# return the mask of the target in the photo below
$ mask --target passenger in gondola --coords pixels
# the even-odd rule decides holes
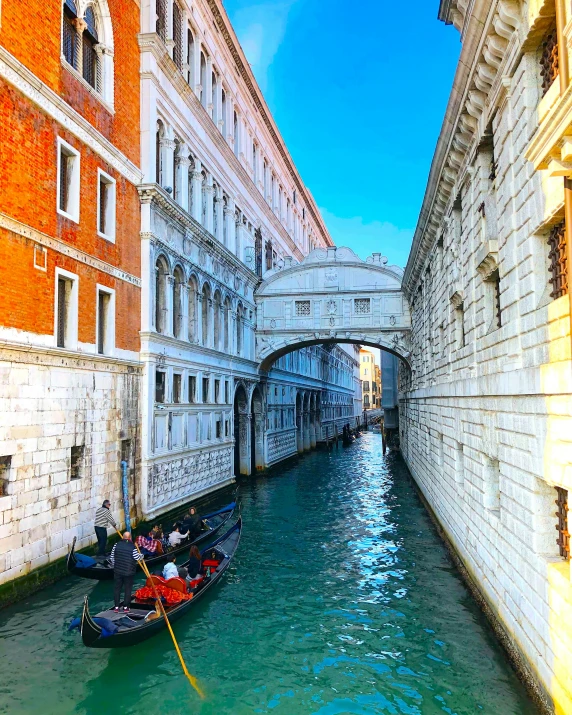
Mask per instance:
[[[114,607],[115,612],[119,612],[121,595],[121,591],[124,590],[124,606],[123,611],[128,613],[130,605],[133,582],[137,567],[137,562],[143,558],[142,554],[137,551],[131,539],[131,533],[127,531],[123,534],[122,539],[114,545],[110,556],[110,560],[114,570]]]
[[[192,581],[197,578],[201,576],[201,555],[199,550],[197,546],[193,545],[190,550],[189,556],[189,560],[187,566],[187,580]]]
[[[191,538],[195,537],[201,532],[202,528],[202,523],[200,518],[196,512],[195,507],[190,507],[188,514],[183,521],[183,529],[187,530]]]
[[[174,548],[180,546],[181,542],[185,540],[188,532],[184,534],[181,533],[181,526],[178,522],[173,526],[173,530],[170,534],[168,539],[168,543],[170,547]]]
[[[167,580],[174,577],[178,577],[179,573],[176,564],[176,557],[174,554],[165,565],[163,569],[163,573],[162,574],[164,579]]]
[[[162,553],[163,550],[159,551],[160,542],[154,538],[154,533],[152,529],[147,536],[141,535],[137,537],[136,542],[137,545],[144,556],[155,556],[159,553]]]

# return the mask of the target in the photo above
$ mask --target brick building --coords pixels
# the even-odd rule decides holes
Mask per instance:
[[[74,536],[82,546],[93,540],[93,513],[104,497],[111,498],[114,514],[122,515],[120,497],[120,458],[125,457],[133,469],[137,447],[138,358],[140,317],[139,180],[139,6],[135,0],[68,0],[57,2],[3,0],[0,11],[0,251],[0,584],[65,555]]]

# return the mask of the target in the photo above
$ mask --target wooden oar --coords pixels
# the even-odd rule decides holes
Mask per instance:
[[[188,679],[191,685],[196,691],[200,697],[204,699],[204,694],[199,685],[197,679],[189,673],[173,631],[163,604],[156,589],[154,581],[149,577],[151,576],[144,558],[137,544],[133,542],[137,551],[142,557],[138,562],[149,580],[156,599],[156,604],[159,608],[164,618],[172,639],[184,673]],[[116,527],[116,531],[122,540],[123,536]]]

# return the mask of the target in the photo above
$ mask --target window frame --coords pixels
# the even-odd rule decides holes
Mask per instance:
[[[57,213],[78,224],[80,223],[80,191],[81,169],[81,155],[79,151],[58,135],[56,144],[57,148],[57,166],[56,199],[56,207]],[[61,186],[61,164],[62,154],[66,155],[68,159],[73,158],[72,173],[69,179],[68,196],[68,209],[71,202],[73,204],[71,212],[60,208],[61,198],[60,190]]]
[[[115,352],[115,290],[100,284],[96,284],[96,354],[106,356],[113,356]],[[99,305],[100,293],[109,296],[107,310],[103,352],[99,351],[100,320],[101,320]]]
[[[97,214],[96,218],[97,226],[97,235],[111,243],[115,243],[116,237],[116,218],[117,212],[116,199],[117,195],[116,188],[116,179],[98,167],[97,174]],[[101,184],[103,183],[110,187],[106,190],[112,192],[108,197],[108,206],[106,210],[106,227],[109,224],[111,230],[106,232],[102,231],[100,223],[101,209]]]
[[[61,268],[56,267],[54,275],[54,334],[55,346],[61,349],[68,350],[77,350],[78,344],[78,305],[79,279],[78,275]],[[69,299],[67,303],[67,311],[64,342],[63,346],[58,346],[59,318],[58,302],[59,296],[59,284],[60,278],[71,284],[71,289]]]

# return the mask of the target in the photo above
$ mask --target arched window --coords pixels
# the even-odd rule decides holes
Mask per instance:
[[[159,257],[156,262],[155,269],[155,327],[157,332],[162,333],[166,333],[168,313],[167,300],[167,277],[169,273],[168,265],[163,257]]]
[[[208,346],[210,343],[210,337],[211,333],[210,328],[210,322],[211,294],[210,287],[205,283],[202,290],[202,341],[203,345]]]
[[[236,112],[234,112],[233,120],[234,124],[233,126],[234,148],[234,152],[236,157],[240,156],[239,155],[239,130],[238,117]]]
[[[163,183],[163,152],[162,147],[165,136],[165,129],[161,120],[158,120],[156,126],[156,175],[155,179],[157,184],[162,185]]]
[[[255,143],[253,143],[252,151],[253,155],[253,180],[256,184],[258,177],[257,164],[258,160],[257,151],[257,147]]]
[[[215,123],[219,122],[218,121],[218,104],[217,87],[218,81],[217,74],[213,71],[211,76],[212,96],[212,104],[213,108],[212,113],[212,118]]]
[[[173,59],[177,67],[182,71],[183,65],[183,37],[182,16],[182,12],[177,2],[173,2],[172,18],[173,26]]]
[[[166,43],[167,35],[167,0],[156,0],[156,32],[161,39]]]
[[[74,0],[65,0],[63,7],[63,25],[62,48],[65,59],[70,65],[77,69],[78,65],[77,40],[76,22],[78,17],[77,10]]]
[[[206,108],[207,104],[207,94],[206,90],[207,86],[207,72],[206,59],[204,54],[201,50],[200,61],[200,79],[201,85],[200,96],[200,100],[203,107]]]
[[[188,64],[187,80],[188,84],[192,86],[194,82],[193,83],[194,73],[194,38],[190,28],[187,33],[187,66]]]
[[[237,309],[236,320],[236,330],[237,336],[236,345],[237,355],[242,355],[243,349],[243,332],[244,328],[243,321],[243,309],[242,304],[239,304]]]
[[[221,334],[223,326],[221,313],[222,305],[222,297],[219,291],[217,290],[214,295],[214,319],[213,323],[214,331],[214,340],[213,347],[217,350],[221,350],[222,346],[221,341]]]
[[[95,89],[100,90],[101,83],[98,56],[95,48],[98,43],[98,37],[94,12],[91,5],[86,10],[84,19],[86,24],[82,37],[82,74],[84,79]]]
[[[224,138],[226,139],[227,135],[227,109],[226,94],[224,89],[222,89],[221,96],[221,105],[222,123],[221,130]]]
[[[194,278],[189,279],[188,291],[188,330],[189,340],[194,343],[197,339],[198,315],[198,302],[197,297],[198,287]]]
[[[183,305],[182,294],[184,282],[184,278],[183,273],[180,267],[174,269],[173,278],[174,276],[173,285],[173,335],[178,338],[182,338],[183,328]]]
[[[224,303],[223,314],[223,348],[225,353],[228,354],[229,348],[229,320],[231,308],[231,302],[229,297],[227,296]]]
[[[179,168],[181,145],[181,141],[177,138],[175,138],[175,145],[173,161],[173,175],[172,179],[173,195],[174,200],[180,204],[182,203],[181,190],[181,180]]]

